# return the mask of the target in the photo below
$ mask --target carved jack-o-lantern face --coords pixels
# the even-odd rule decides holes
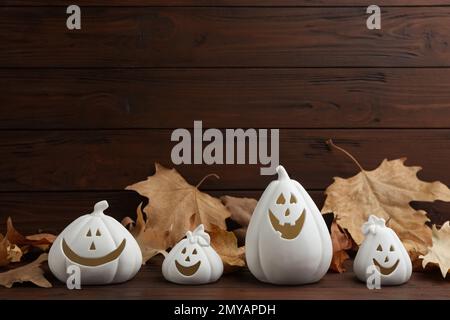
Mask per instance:
[[[83,266],[95,267],[111,262],[119,258],[126,246],[126,241],[125,237],[117,247],[117,248],[109,252],[98,252],[97,247],[101,241],[108,241],[105,237],[107,238],[106,234],[106,230],[102,231],[98,221],[94,221],[86,227],[86,231],[84,233],[84,239],[77,239],[79,243],[82,243],[84,248],[78,253],[72,249],[64,238],[62,240],[62,250],[66,257],[73,262]]]
[[[198,257],[198,249],[194,246],[184,246],[180,253],[180,258],[175,259],[175,264],[177,269],[182,275],[187,276],[191,276],[195,274],[198,270],[201,264],[201,262]]]
[[[192,231],[188,231],[185,238],[179,241],[170,251],[165,258],[162,267],[162,272],[165,279],[172,282],[180,284],[202,284],[217,281],[223,272],[223,264],[220,257],[210,244],[210,236],[206,232],[202,224]]]
[[[68,225],[57,237],[50,249],[48,259],[48,265],[53,274],[61,281],[65,283],[70,276],[67,272],[67,266],[76,265],[80,268],[80,285],[97,285],[123,282],[132,278],[138,271],[142,263],[142,254],[137,242],[127,229],[119,221],[103,213],[108,207],[107,200],[96,203],[92,212],[81,216]]]
[[[406,249],[394,230],[388,227],[384,219],[371,214],[367,221],[363,225],[361,229],[364,239],[360,246],[354,261],[353,269],[358,279],[366,283],[373,272],[374,266],[380,278],[380,285],[397,285],[402,284],[408,281],[412,272],[412,265],[411,260]]]
[[[388,247],[385,247],[380,243],[377,247],[372,260],[374,265],[378,268],[380,273],[385,276],[390,274],[395,271],[400,261],[394,245],[392,244],[388,245]]]
[[[290,178],[286,171],[281,165],[276,168],[278,179],[271,182],[265,190],[255,208],[248,226],[245,242],[246,261],[249,269],[254,276],[261,281],[281,285],[296,285],[316,282],[320,280],[329,268],[332,256],[332,245],[330,235],[324,220],[319,210],[310,196],[300,183]]]
[[[291,193],[286,194],[280,193],[274,205],[270,208],[268,213],[271,224],[275,231],[279,232],[281,238],[289,240],[295,239],[300,233],[303,227],[305,221],[306,213],[305,209],[299,205],[297,197]]]

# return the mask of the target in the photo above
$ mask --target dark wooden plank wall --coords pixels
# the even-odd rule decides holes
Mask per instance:
[[[366,29],[366,16],[364,7],[332,7],[304,8],[296,7],[282,8],[216,7],[182,8],[90,7],[83,10],[82,32],[72,32],[63,29],[67,17],[61,7],[3,7],[0,11],[0,17],[3,39],[0,43],[0,67],[171,67],[335,67],[339,66],[354,67],[397,67],[450,66],[450,7],[387,7],[383,9],[383,29],[375,31]]]
[[[0,69],[0,87],[5,94],[1,94],[0,129],[95,129],[166,128],[192,127],[194,119],[200,119],[209,127],[308,128],[448,128],[450,124],[450,73],[448,69],[408,68],[297,68],[177,69],[50,69]]]
[[[123,188],[152,174],[155,160],[170,166],[171,130],[180,127],[191,128],[194,120],[203,120],[205,127],[228,128],[280,128],[280,157],[292,176],[300,180],[321,207],[324,199],[323,192],[334,176],[351,177],[358,170],[345,156],[328,148],[324,140],[331,138],[354,154],[367,169],[373,169],[385,158],[409,157],[408,164],[424,166],[420,177],[428,181],[440,180],[450,186],[450,174],[447,164],[450,154],[450,8],[445,0],[391,0],[382,2],[382,31],[368,31],[365,26],[365,8],[372,0],[260,0],[169,0],[81,0],[76,3],[82,6],[82,31],[68,31],[65,27],[65,2],[46,0],[4,0],[0,4],[0,222],[12,215],[18,228],[30,232],[43,229],[57,233],[69,221],[89,210],[96,200],[110,200],[112,214],[118,218],[133,214],[141,198]],[[203,188],[215,195],[229,194],[258,197],[272,177],[259,176],[259,166],[192,166],[177,167],[190,183],[197,183],[206,173],[217,172],[222,179],[206,181]],[[441,223],[450,218],[450,204],[414,204],[430,210],[433,222]]]
[[[169,7],[180,6],[191,7],[208,6],[213,7],[222,6],[243,7],[241,6],[258,7],[267,7],[290,6],[308,7],[335,6],[343,7],[348,6],[368,6],[373,4],[377,4],[381,6],[421,6],[448,5],[448,0],[385,0],[377,2],[370,0],[79,0],[75,2],[55,0],[3,0],[1,4],[9,6],[67,6],[71,4],[76,4],[84,6],[148,6]]]

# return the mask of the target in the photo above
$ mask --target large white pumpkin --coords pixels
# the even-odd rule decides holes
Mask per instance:
[[[279,165],[276,170],[278,174],[278,180],[271,182],[262,195],[254,211],[249,224],[246,237],[246,258],[248,266],[253,275],[261,281],[277,284],[303,284],[317,282],[324,276],[330,266],[332,255],[332,244],[328,229],[319,210],[305,189],[296,180],[291,180],[283,167]]]
[[[61,234],[57,237],[50,250],[48,260],[50,271],[61,281],[66,282],[68,276],[67,267],[74,264],[80,268],[81,284],[85,285],[119,283],[126,281],[135,276],[142,264],[142,256],[141,251],[135,239],[117,220],[103,213],[108,207],[107,201],[101,201],[96,204],[92,213],[81,216],[66,227]]]
[[[180,284],[203,284],[217,281],[223,273],[223,263],[220,257],[210,245],[210,237],[204,230],[203,224],[200,224],[193,232],[189,231],[186,234],[186,238],[177,243],[164,260],[162,267],[163,276],[169,281]]]
[[[380,285],[399,285],[408,281],[412,272],[412,264],[409,256],[404,246],[394,231],[385,225],[385,220],[381,218],[371,215],[366,223],[362,227],[362,232],[366,236],[360,247],[355,258],[353,268],[356,275],[359,280],[366,282],[368,277],[371,275],[368,271],[368,267],[373,265],[380,276]]]

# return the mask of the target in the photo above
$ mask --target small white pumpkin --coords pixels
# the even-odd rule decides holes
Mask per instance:
[[[365,238],[360,247],[355,258],[353,268],[356,275],[359,280],[366,282],[371,273],[368,271],[368,267],[373,265],[380,278],[380,285],[399,285],[407,282],[410,278],[412,271],[412,264],[409,256],[404,246],[394,231],[385,225],[385,220],[381,218],[371,215],[366,223],[363,224],[362,229]]]
[[[246,237],[246,258],[249,269],[254,276],[261,281],[277,284],[303,284],[317,282],[324,276],[330,266],[332,255],[332,247],[331,238],[325,222],[319,210],[305,189],[296,180],[291,180],[283,167],[279,165],[276,170],[278,174],[278,180],[271,182],[262,195],[254,211],[249,224]]]
[[[189,231],[186,234],[186,238],[177,243],[164,260],[162,267],[162,272],[165,279],[172,282],[180,284],[204,284],[217,281],[221,276],[223,272],[223,263],[220,257],[210,245],[210,237],[204,230],[203,224],[200,224],[193,232]]]
[[[142,253],[136,241],[126,228],[113,218],[102,213],[109,207],[107,201],[102,201],[95,204],[94,211],[90,214],[83,215],[68,225],[56,239],[49,252],[48,262],[51,272],[61,281],[65,283],[68,277],[67,268],[70,264],[80,267],[81,285],[106,284],[124,282],[134,277],[142,265]]]

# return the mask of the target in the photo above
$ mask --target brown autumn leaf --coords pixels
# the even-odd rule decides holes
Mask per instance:
[[[14,244],[10,244],[7,249],[7,259],[11,262],[20,262],[23,255],[23,253],[21,249],[16,245]]]
[[[239,243],[245,243],[245,237],[247,228],[254,210],[256,206],[258,201],[252,198],[239,197],[227,196],[227,195],[220,198],[222,202],[229,211],[230,213],[230,219],[234,221],[242,227],[232,231],[237,237]]]
[[[0,234],[0,267],[8,265],[10,262],[10,260],[8,254],[9,240],[8,242],[7,238]]]
[[[9,242],[20,246],[28,245],[26,238],[14,228],[11,217],[7,217],[7,232],[5,237],[7,238]]]
[[[134,234],[136,226],[136,222],[130,217],[126,216],[128,217],[123,218],[121,222],[122,225],[129,230],[132,235],[135,236]],[[141,202],[138,206],[137,210],[139,210],[139,212],[142,205],[142,203]]]
[[[127,227],[130,232],[134,237],[138,243],[142,253],[143,259],[143,264],[156,255],[161,251],[155,248],[158,244],[157,233],[152,229],[146,229],[146,223],[143,216],[142,207],[142,202],[137,209],[137,218],[135,223],[130,217],[126,217],[122,220],[122,224]]]
[[[225,195],[220,198],[222,202],[229,211],[230,213],[230,218],[241,226],[243,227],[247,227],[250,221],[250,219],[258,201],[256,199],[243,197],[237,197],[229,196]]]
[[[197,186],[193,186],[187,183],[185,179],[174,169],[168,169],[157,163],[155,163],[156,171],[154,175],[142,181],[127,187],[126,189],[135,191],[149,199],[149,203],[143,210],[146,215],[145,225],[139,223],[139,216],[135,228],[138,228],[137,234],[141,234],[140,242],[141,246],[144,245],[144,251],[152,251],[165,250],[174,246],[177,242],[183,238],[188,230],[192,230],[200,224],[204,224],[206,231],[211,230],[211,226],[215,225],[222,229],[226,229],[225,219],[231,216],[229,212],[220,200],[198,190],[198,188],[209,175],[202,179]],[[141,222],[145,219],[141,216]]]
[[[346,250],[350,250],[352,248],[353,244],[351,237],[333,220],[331,227],[331,235],[333,250],[333,255],[330,267],[331,270],[337,272],[341,273],[346,271],[344,266],[344,262],[350,258]]]
[[[245,247],[238,247],[237,239],[233,232],[226,231],[221,229],[214,225],[212,225],[209,232],[211,240],[211,245],[216,251],[220,256],[224,264],[224,272],[230,272],[235,270],[239,267],[245,267]]]
[[[322,212],[334,212],[337,218],[337,223],[349,232],[356,244],[360,245],[364,238],[361,230],[361,226],[371,214],[384,218],[402,241],[411,257],[417,256],[417,253],[425,253],[431,242],[431,229],[424,223],[429,221],[424,210],[414,210],[409,203],[413,201],[433,201],[437,200],[450,201],[450,189],[440,182],[423,182],[417,178],[417,174],[421,167],[410,167],[403,165],[406,159],[384,160],[379,167],[371,171],[365,171],[355,158],[345,150],[336,146],[329,139],[329,144],[345,153],[354,161],[361,171],[356,175],[347,179],[335,177],[333,184],[328,187],[325,192],[327,197]]]
[[[22,250],[16,245],[9,242],[7,238],[0,234],[0,267],[5,266],[12,262],[20,262],[21,259],[23,254]]]
[[[6,237],[11,244],[14,244],[21,248],[22,252],[24,253],[28,252],[29,246],[35,247],[40,249],[44,251],[48,250],[50,246],[57,237],[54,235],[45,233],[32,235],[28,236],[24,236],[14,228],[11,217],[8,217],[7,222],[7,230]]]
[[[40,287],[48,288],[53,287],[44,276],[44,271],[39,266],[48,259],[48,254],[41,254],[36,260],[26,265],[1,273],[0,274],[0,284],[10,289],[14,283],[31,282]]]
[[[450,269],[450,222],[448,221],[443,224],[443,226],[438,230],[435,224],[432,228],[432,245],[429,249],[427,254],[419,257],[423,259],[422,264],[424,270],[428,263],[430,263],[439,266],[443,278],[445,278]]]
[[[5,266],[12,262],[20,262],[21,258],[22,258],[23,254],[22,250],[16,245],[9,242],[7,238],[0,234],[0,267]]]
[[[27,241],[30,241],[29,244],[42,250],[43,251],[47,251],[55,240],[57,236],[52,234],[46,233],[41,233],[37,234],[29,235],[25,237]]]

